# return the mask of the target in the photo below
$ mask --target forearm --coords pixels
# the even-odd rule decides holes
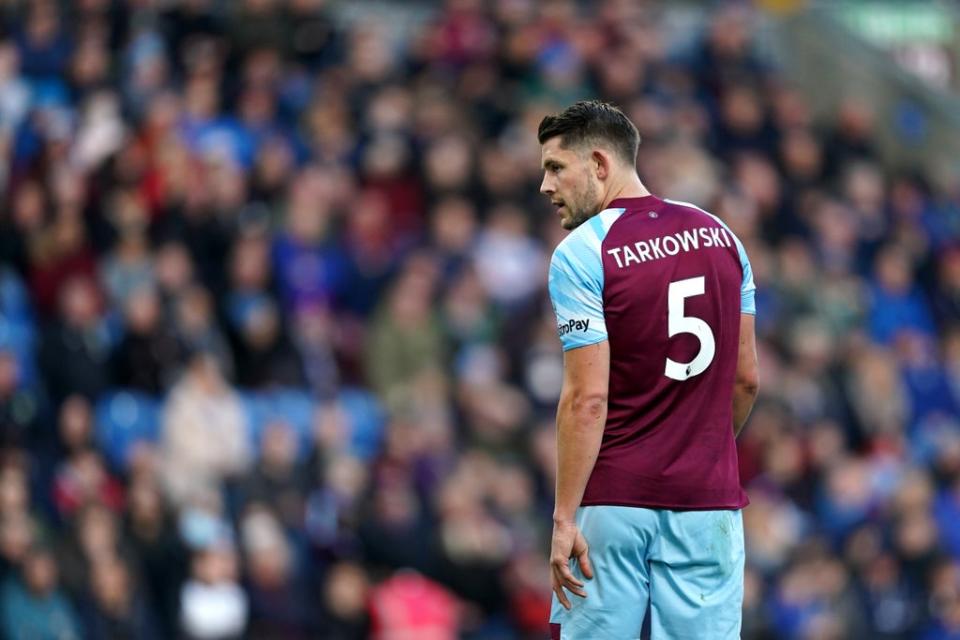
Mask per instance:
[[[564,393],[559,404],[557,418],[557,443],[558,461],[554,521],[572,521],[581,501],[600,449],[607,413],[607,401],[605,396],[596,395],[587,397],[574,393]]]
[[[734,436],[738,437],[753,407],[758,391],[756,386],[748,384],[735,384],[733,395],[733,426]]]
[[[749,313],[741,313],[737,368],[733,388],[733,431],[735,438],[739,435],[752,409],[759,390],[759,372],[755,333],[755,316]]]

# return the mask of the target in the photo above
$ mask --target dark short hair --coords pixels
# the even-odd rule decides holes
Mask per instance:
[[[623,160],[629,165],[635,165],[640,140],[640,136],[636,127],[618,107],[600,100],[578,101],[558,114],[545,116],[539,125],[538,137],[540,144],[560,135],[562,147],[578,146],[588,142],[608,145]]]

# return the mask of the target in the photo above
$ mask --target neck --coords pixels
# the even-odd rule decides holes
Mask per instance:
[[[619,198],[629,198],[642,197],[651,195],[649,191],[643,184],[637,175],[634,173],[612,184],[605,197],[602,205],[601,210],[608,208],[611,202]]]

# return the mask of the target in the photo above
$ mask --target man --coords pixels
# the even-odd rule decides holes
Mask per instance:
[[[600,101],[577,102],[560,114],[544,118],[539,128],[544,176],[540,191],[550,198],[563,227],[573,232],[557,247],[551,262],[548,285],[564,353],[564,380],[557,416],[558,468],[551,561],[554,602],[550,625],[555,639],[637,639],[649,604],[652,639],[739,639],[744,555],[741,512],[748,500],[739,483],[735,439],[751,410],[758,388],[754,325],[754,287],[751,267],[741,243],[721,220],[695,206],[651,196],[635,172],[639,132],[620,110]]]

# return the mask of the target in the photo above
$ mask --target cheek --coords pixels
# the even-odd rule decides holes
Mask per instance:
[[[570,180],[566,186],[566,192],[571,200],[578,202],[583,198],[584,186],[581,181],[574,180]]]

